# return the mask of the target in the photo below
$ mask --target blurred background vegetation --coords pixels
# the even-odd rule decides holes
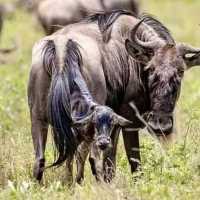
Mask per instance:
[[[149,136],[145,131],[141,132],[142,172],[131,175],[121,140],[118,150],[117,171],[117,176],[111,185],[97,184],[92,176],[88,166],[86,169],[86,178],[82,187],[77,185],[74,189],[69,189],[61,183],[65,180],[65,168],[53,169],[48,169],[45,174],[43,185],[39,185],[32,179],[32,165],[34,160],[32,142],[30,130],[30,124],[26,93],[27,83],[31,60],[31,50],[34,42],[41,38],[44,34],[34,15],[22,8],[16,10],[13,14],[5,18],[4,25],[0,41],[0,47],[10,47],[15,39],[19,47],[15,52],[4,56],[0,55],[0,168],[0,199],[61,199],[94,200],[150,199],[172,199],[199,200],[200,196],[200,83],[200,69],[197,67],[185,73],[185,77],[183,82],[181,95],[176,112],[177,129],[176,138],[174,142],[163,149],[160,144]],[[195,46],[200,46],[200,0],[142,0],[142,10],[154,15],[164,23],[171,31],[174,37],[177,41],[190,43]],[[52,144],[51,139],[49,139],[46,155],[47,162],[51,163],[53,159]],[[0,0],[3,3],[13,2],[15,0]]]

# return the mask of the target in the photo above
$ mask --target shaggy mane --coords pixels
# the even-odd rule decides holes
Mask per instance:
[[[106,31],[118,18],[119,16],[123,15],[127,15],[134,16],[134,14],[132,12],[124,10],[112,10],[114,11],[103,12],[99,12],[95,14],[93,14],[87,17],[86,20],[89,22],[97,22],[99,26],[100,30],[102,33]]]
[[[89,23],[94,22],[98,24],[100,31],[102,34],[104,42],[108,42],[110,38],[110,31],[108,31],[109,29],[118,18],[122,15],[136,16],[137,15],[129,11],[123,10],[112,10],[114,11],[103,12],[99,12],[95,14],[93,14],[87,17],[84,21],[85,21]]]

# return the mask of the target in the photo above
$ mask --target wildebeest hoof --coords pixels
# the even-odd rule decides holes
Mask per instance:
[[[44,170],[45,163],[45,159],[43,159],[36,161],[36,162],[34,166],[33,173],[34,178],[40,182],[42,178]]]
[[[76,182],[80,185],[82,185],[84,180],[84,178],[82,177],[76,177]]]

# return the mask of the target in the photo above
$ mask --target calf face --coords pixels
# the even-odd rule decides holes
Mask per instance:
[[[129,126],[133,123],[118,115],[110,108],[106,106],[96,105],[91,109],[93,110],[90,115],[82,120],[77,121],[73,124],[78,127],[81,128],[85,125],[88,127],[89,126],[94,128],[94,136],[93,138],[94,142],[98,148],[99,147],[102,150],[104,150],[111,145],[111,135],[114,128],[114,127],[118,126],[119,127],[124,127]]]

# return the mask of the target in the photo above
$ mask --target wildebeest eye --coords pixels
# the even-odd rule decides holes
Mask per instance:
[[[150,66],[147,66],[146,69],[150,75],[151,74],[154,72],[154,67]]]
[[[179,77],[183,77],[184,73],[184,69],[179,69],[178,71],[178,75]]]

